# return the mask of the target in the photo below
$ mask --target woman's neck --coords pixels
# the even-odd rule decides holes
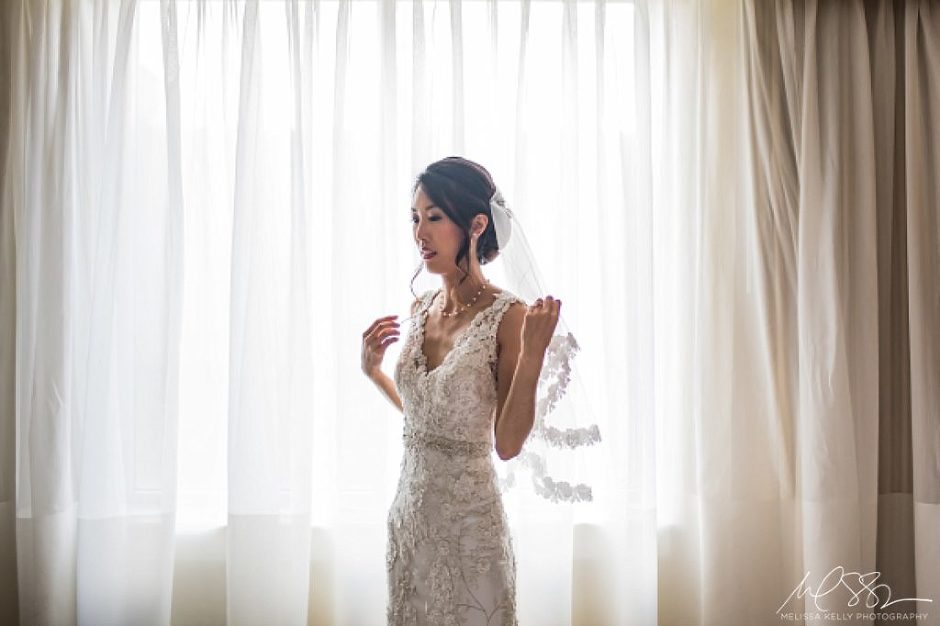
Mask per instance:
[[[449,311],[468,304],[479,292],[481,298],[489,288],[485,277],[477,268],[461,282],[462,274],[445,275],[443,279],[442,292],[444,311]]]

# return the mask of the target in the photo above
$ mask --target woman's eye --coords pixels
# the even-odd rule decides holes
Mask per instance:
[[[441,218],[438,216],[433,216],[428,218],[428,221],[439,221]],[[412,217],[411,219],[412,223],[417,223],[417,220],[418,221],[416,217]]]

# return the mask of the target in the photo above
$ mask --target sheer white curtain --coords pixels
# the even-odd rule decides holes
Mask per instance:
[[[6,617],[14,618],[18,600],[22,623],[169,621],[173,561],[182,265],[182,207],[179,196],[179,155],[173,154],[166,123],[142,124],[139,109],[163,106],[162,72],[144,81],[134,65],[135,3],[5,3],[4,32],[9,101],[2,196],[3,208],[3,460],[4,560]]]
[[[747,155],[746,108],[740,2],[665,0],[637,1],[637,111],[639,134],[635,144],[623,146],[632,166],[627,191],[634,194],[625,210],[628,254],[624,280],[626,394],[630,403],[620,419],[640,432],[639,442],[625,447],[626,454],[645,460],[636,464],[651,476],[642,483],[650,513],[644,549],[652,553],[657,589],[640,597],[656,596],[656,622],[664,624],[776,624],[774,600],[781,590],[775,579],[773,545],[781,541],[772,460],[784,452],[772,448],[775,425],[760,405],[765,396],[754,385],[754,372],[748,362],[760,357],[761,348],[751,312],[756,301],[750,286],[749,189],[744,167]]]
[[[630,478],[631,448],[652,441],[641,434],[617,444],[629,427],[617,393],[622,346],[605,345],[604,325],[617,324],[624,262],[625,180],[635,141],[633,7],[630,3],[526,2],[60,2],[5,4],[4,25],[12,35],[10,142],[3,178],[4,325],[4,466],[5,548],[16,563],[5,571],[23,622],[191,622],[380,623],[385,608],[385,519],[398,476],[401,420],[358,371],[360,332],[380,314],[408,311],[410,278],[420,263],[409,234],[410,184],[421,167],[446,154],[464,154],[488,166],[530,229],[529,236],[586,349],[581,360],[608,443],[598,461],[597,504],[573,511],[516,495],[507,502],[518,550],[521,618],[533,624],[567,620],[573,611],[650,621],[655,612],[654,523],[647,505],[639,506],[643,474]],[[629,511],[646,534],[641,542],[621,532]],[[634,581],[643,597],[621,594],[622,581]],[[415,292],[434,284],[420,275]]]

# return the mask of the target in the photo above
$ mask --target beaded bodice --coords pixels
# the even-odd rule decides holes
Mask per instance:
[[[497,359],[497,330],[503,314],[514,301],[524,302],[506,290],[501,291],[488,307],[478,312],[469,324],[459,332],[450,350],[439,365],[430,370],[423,350],[427,317],[435,291],[431,289],[422,295],[394,373],[394,379],[399,390],[404,409],[405,438],[416,432],[425,437],[434,436],[474,443],[493,449],[493,423],[497,401],[496,371]]]

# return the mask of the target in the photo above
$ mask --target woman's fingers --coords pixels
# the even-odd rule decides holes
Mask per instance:
[[[384,354],[385,350],[390,344],[399,339],[399,323],[394,319],[398,315],[390,315],[379,318],[373,322],[363,334],[363,341],[364,351],[380,359]],[[364,357],[367,362],[373,362],[367,353]]]
[[[398,315],[388,315],[375,320],[363,333],[361,356],[361,368],[370,377],[374,371],[380,367],[386,350],[389,345],[399,339],[399,323],[396,319]]]
[[[532,307],[537,309],[542,308],[555,315],[559,314],[562,301],[550,295],[548,295],[543,298],[539,298],[533,303]]]
[[[394,328],[386,328],[381,330],[378,334],[378,336],[380,343],[389,337],[396,339],[399,337],[399,333],[398,329]]]
[[[383,321],[377,325],[370,327],[370,330],[364,338],[364,342],[371,347],[381,345],[385,338],[393,334],[397,335],[399,332],[397,322]]]
[[[397,338],[399,334],[399,331],[397,327],[389,326],[381,326],[373,331],[371,338],[374,345],[379,346],[390,336]]]
[[[363,337],[367,337],[371,333],[378,327],[382,325],[391,323],[397,326],[398,322],[392,319],[398,316],[395,314],[385,316],[377,319],[371,324],[367,330],[363,332]]]
[[[398,340],[398,336],[393,336],[393,337],[386,339],[381,340],[372,348],[374,353],[378,355],[383,355],[388,346],[392,343]]]

